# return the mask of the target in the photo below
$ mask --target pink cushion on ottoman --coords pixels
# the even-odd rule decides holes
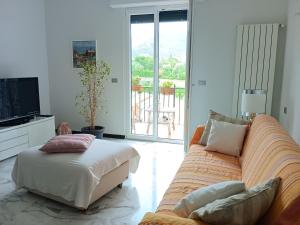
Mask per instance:
[[[95,138],[95,136],[87,134],[71,134],[69,135],[62,135],[54,137],[47,142],[40,150],[47,153],[76,153],[83,152],[88,149],[88,148]]]

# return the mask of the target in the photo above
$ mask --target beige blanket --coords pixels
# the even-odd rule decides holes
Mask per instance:
[[[85,208],[88,206],[92,193],[101,180],[101,177],[127,161],[130,161],[130,171],[134,172],[137,170],[140,157],[137,151],[129,145],[96,139],[91,145],[88,150],[83,153],[67,153],[49,154],[39,151],[40,146],[21,152],[17,157],[12,173],[12,177],[18,188],[26,188],[39,191],[46,194],[47,193],[64,198],[68,201],[73,201],[75,206]]]

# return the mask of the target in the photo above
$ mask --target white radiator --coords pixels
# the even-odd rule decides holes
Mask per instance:
[[[279,24],[257,24],[253,25],[239,25],[238,27],[236,57],[235,82],[234,89],[233,104],[232,108],[233,116],[237,117],[241,117],[241,94],[244,89],[263,89],[267,91],[267,100],[265,108],[266,113],[270,114],[271,112],[273,89],[275,70],[277,46]]]

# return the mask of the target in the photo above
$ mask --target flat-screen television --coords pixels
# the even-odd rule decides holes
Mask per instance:
[[[24,118],[32,117],[32,116],[40,114],[39,90],[38,79],[37,77],[32,77],[28,78],[14,78],[0,79],[0,123],[19,119]]]

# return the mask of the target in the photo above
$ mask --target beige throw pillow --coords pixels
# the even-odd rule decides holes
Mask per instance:
[[[209,113],[209,117],[204,131],[199,142],[199,144],[206,146],[207,144],[208,139],[211,127],[211,120],[214,119],[214,120],[227,122],[235,124],[245,125],[249,125],[249,121],[242,120],[234,118],[228,117],[219,113],[215,112],[212,110],[210,110]]]
[[[241,181],[226,181],[219,183],[215,184],[202,188],[201,188],[190,193],[178,202],[173,211],[178,215],[185,218],[189,216],[194,210],[204,206],[209,203],[217,199],[229,197],[229,196],[245,191],[245,184]]]
[[[235,156],[240,156],[240,153],[243,146],[244,139],[247,129],[247,125],[241,125],[224,122],[215,120],[211,120],[212,123],[208,140],[206,149],[204,150],[211,151],[216,151],[225,154]]]
[[[189,218],[195,219],[199,219],[203,221],[212,225],[251,225],[256,224],[259,219],[264,215],[271,205],[274,198],[280,182],[280,178],[270,179],[268,182],[256,186],[244,192],[224,199],[216,200],[199,209],[192,212]]]

